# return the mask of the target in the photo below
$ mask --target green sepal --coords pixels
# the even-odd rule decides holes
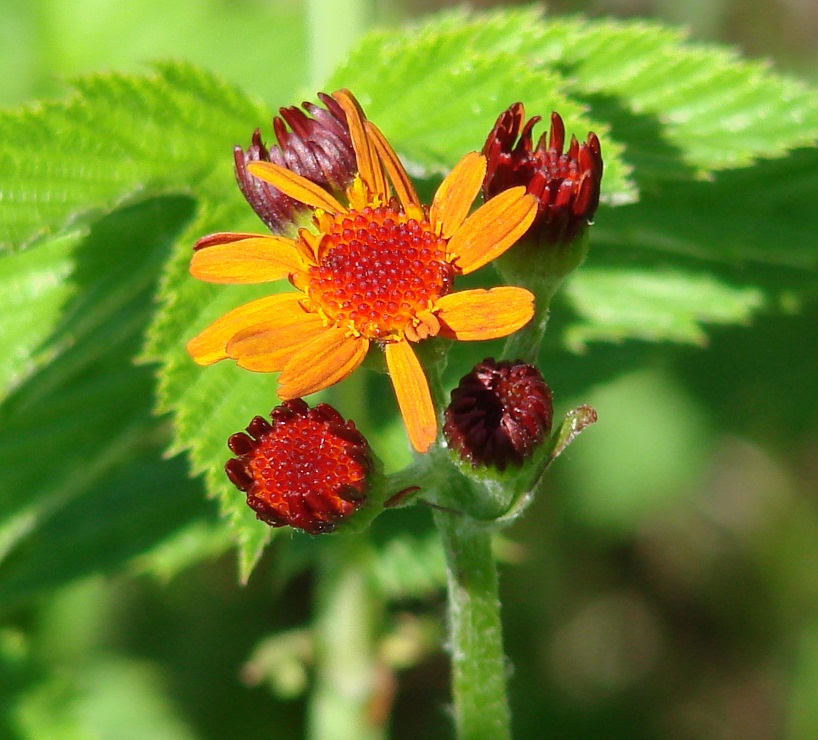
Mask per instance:
[[[450,448],[436,449],[431,454],[437,458],[437,463],[429,466],[437,469],[440,485],[434,487],[435,495],[431,501],[436,506],[460,513],[479,522],[506,525],[518,518],[531,502],[540,489],[545,472],[550,465],[585,428],[597,420],[596,411],[589,406],[581,406],[568,412],[561,423],[546,440],[535,449],[532,455],[519,466],[510,465],[502,471],[493,466],[476,466],[460,458],[456,451]]]
[[[507,284],[528,289],[534,296],[535,314],[529,322],[505,341],[504,357],[535,364],[548,322],[552,298],[565,281],[584,261],[588,253],[589,234],[587,226],[573,241],[547,244],[531,236],[525,237],[494,262],[495,267]]]
[[[527,508],[536,495],[542,490],[545,472],[551,464],[576,438],[583,430],[597,421],[597,411],[588,405],[581,405],[567,413],[560,425],[553,432],[545,444],[538,448],[532,460],[531,469],[535,474],[529,478],[529,484],[526,491],[520,495],[499,522],[506,526],[518,518]]]

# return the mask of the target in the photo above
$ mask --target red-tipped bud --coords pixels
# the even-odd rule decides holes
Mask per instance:
[[[500,115],[483,148],[483,152],[487,159],[487,170],[483,186],[483,197],[487,200],[512,187],[522,185],[539,199],[538,216],[528,231],[543,243],[572,242],[592,220],[599,202],[603,165],[600,142],[595,133],[589,133],[586,142],[580,145],[575,136],[572,137],[567,151],[563,153],[565,138],[564,124],[558,113],[552,113],[550,135],[542,134],[535,147],[533,143],[532,129],[541,119],[536,115],[524,123],[525,113],[523,104],[518,102],[512,105]]]
[[[247,427],[247,433],[233,434],[228,441],[228,447],[237,457],[229,459],[225,467],[227,476],[236,487],[247,494],[247,503],[256,512],[257,518],[276,528],[287,525],[315,534],[330,532],[364,504],[369,486],[369,475],[373,467],[373,456],[367,441],[351,421],[345,421],[335,409],[326,404],[319,404],[311,409],[301,398],[282,403],[270,413],[271,423],[257,415]]]
[[[550,433],[553,419],[552,395],[542,376],[534,366],[523,362],[499,361],[489,358],[474,367],[451,393],[451,401],[445,412],[444,434],[450,447],[458,453],[462,460],[476,467],[492,466],[502,471],[510,464],[519,466]]]
[[[253,134],[251,146],[245,151],[237,146],[234,150],[235,172],[239,187],[252,208],[273,233],[280,234],[291,231],[302,215],[309,212],[308,207],[293,200],[271,185],[251,175],[247,170],[247,163],[255,161],[267,161],[287,168],[332,192],[343,192],[353,180],[358,167],[344,111],[331,96],[319,92],[319,97],[325,108],[306,102],[302,104],[304,111],[294,106],[280,109],[280,117],[273,118],[273,128],[278,144],[267,149],[257,128]]]

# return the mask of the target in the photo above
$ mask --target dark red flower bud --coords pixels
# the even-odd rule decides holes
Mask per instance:
[[[264,145],[259,129],[254,130],[250,147],[245,151],[239,146],[234,148],[235,171],[239,187],[252,208],[273,233],[281,234],[291,230],[301,214],[309,212],[309,208],[286,196],[271,185],[251,175],[247,170],[246,163],[254,161],[268,161],[287,168],[330,191],[341,193],[351,184],[358,169],[345,113],[331,96],[319,92],[319,97],[326,108],[305,101],[302,110],[294,106],[280,109],[280,116],[273,118],[273,128],[278,144],[268,148]]]
[[[271,412],[271,423],[257,415],[247,427],[247,433],[242,432],[232,435],[228,441],[228,447],[237,457],[229,459],[225,467],[227,476],[236,487],[247,494],[247,503],[256,512],[257,518],[276,528],[287,525],[315,534],[330,532],[364,504],[369,486],[368,476],[373,466],[373,457],[367,441],[351,421],[345,421],[335,409],[326,404],[319,404],[311,409],[301,398],[282,403]]]
[[[519,466],[550,433],[553,419],[552,395],[542,376],[534,366],[523,362],[499,361],[489,358],[474,367],[451,393],[451,401],[445,412],[444,434],[450,447],[458,452],[462,460],[476,466],[492,466],[503,472],[509,463]]]
[[[542,134],[535,148],[531,130],[542,119],[536,115],[523,124],[525,113],[523,104],[518,101],[500,115],[483,148],[483,152],[487,159],[487,170],[483,185],[483,196],[486,201],[511,187],[523,185],[540,200],[538,214],[528,233],[536,235],[538,241],[546,243],[571,242],[578,236],[592,220],[599,202],[603,165],[600,142],[595,133],[589,133],[586,142],[581,145],[573,135],[567,150],[564,154],[565,131],[562,119],[556,112],[552,113],[550,135]]]

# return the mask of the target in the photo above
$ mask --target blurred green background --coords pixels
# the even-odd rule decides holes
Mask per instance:
[[[757,739],[818,737],[818,392],[816,387],[818,306],[814,303],[797,316],[768,315],[743,328],[713,329],[706,348],[634,344],[592,346],[581,356],[550,346],[543,371],[554,391],[558,413],[582,402],[596,406],[601,420],[549,472],[549,490],[508,533],[509,562],[502,569],[502,588],[516,737]],[[236,585],[234,556],[221,554],[162,583],[148,577],[97,575],[32,600],[4,604],[0,613],[0,700],[4,730],[25,738],[290,738],[304,735],[304,700],[284,700],[256,681],[248,659],[257,643],[272,632],[298,627],[310,619],[311,579],[304,574],[282,585],[273,547],[246,588]],[[308,4],[283,0],[194,0],[123,2],[111,0],[0,0],[0,104],[7,106],[63,93],[67,78],[105,69],[143,70],[152,59],[182,58],[217,72],[272,105],[289,105],[309,95]],[[818,5],[812,0],[599,0],[584,3],[558,0],[550,11],[653,18],[687,26],[697,39],[727,42],[751,56],[769,57],[781,69],[818,82]],[[401,674],[391,728],[394,738],[448,737],[446,658],[437,652]],[[372,23],[393,24],[456,2],[371,0]],[[422,603],[400,603],[394,612],[444,614],[441,596]]]

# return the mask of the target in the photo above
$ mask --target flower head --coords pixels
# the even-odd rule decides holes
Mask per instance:
[[[567,150],[564,154],[565,130],[561,117],[556,112],[551,115],[551,129],[546,142],[546,134],[542,134],[535,148],[532,135],[533,126],[541,120],[539,116],[532,117],[524,124],[525,113],[523,104],[518,102],[512,105],[500,115],[483,148],[488,164],[482,194],[487,202],[512,187],[522,185],[539,200],[538,214],[530,231],[542,243],[572,242],[586,227],[592,219],[599,202],[603,164],[599,139],[594,133],[589,133],[586,142],[581,145],[573,135]]]
[[[259,129],[254,130],[251,145],[246,151],[237,146],[234,150],[235,174],[239,187],[252,208],[273,233],[282,234],[293,230],[293,226],[309,211],[307,206],[289,197],[270,184],[250,174],[246,165],[256,161],[270,162],[283,166],[332,192],[340,194],[351,184],[356,172],[355,156],[345,113],[334,99],[324,93],[318,93],[325,108],[308,102],[302,104],[304,111],[294,106],[280,109],[280,115],[273,118],[273,128],[278,144],[268,149],[263,143]]]
[[[474,367],[451,393],[451,401],[445,412],[444,434],[450,447],[454,449],[462,459],[474,466],[492,466],[503,472],[509,463],[519,466],[550,433],[553,419],[552,395],[540,372],[532,365],[521,362],[499,361],[489,358]]]
[[[411,345],[435,336],[464,340],[491,339],[508,335],[526,324],[533,314],[533,295],[523,288],[507,287],[453,292],[455,277],[472,272],[506,251],[528,228],[537,213],[537,201],[520,186],[508,189],[469,215],[485,174],[486,158],[478,153],[467,154],[445,178],[428,209],[421,204],[408,175],[382,133],[366,119],[353,96],[345,90],[331,96],[345,114],[355,152],[356,175],[340,200],[315,182],[273,162],[249,162],[247,171],[313,211],[312,227],[301,229],[296,238],[236,233],[213,234],[198,241],[189,270],[197,278],[216,283],[257,283],[287,278],[299,292],[279,293],[238,307],[209,326],[186,345],[193,359],[204,366],[230,357],[247,370],[280,373],[278,396],[284,400],[304,396],[339,382],[359,366],[372,346],[382,347],[411,443],[420,452],[426,451],[436,437],[437,424],[428,381]]]
[[[247,494],[247,503],[256,512],[257,518],[276,528],[287,525],[315,534],[331,532],[365,503],[369,476],[373,466],[373,457],[367,441],[351,421],[345,421],[335,409],[326,404],[319,404],[311,409],[302,399],[292,399],[273,409],[270,415],[272,423],[257,415],[247,427],[247,433],[233,434],[228,441],[228,446],[237,457],[230,459],[224,468],[233,485]]]

